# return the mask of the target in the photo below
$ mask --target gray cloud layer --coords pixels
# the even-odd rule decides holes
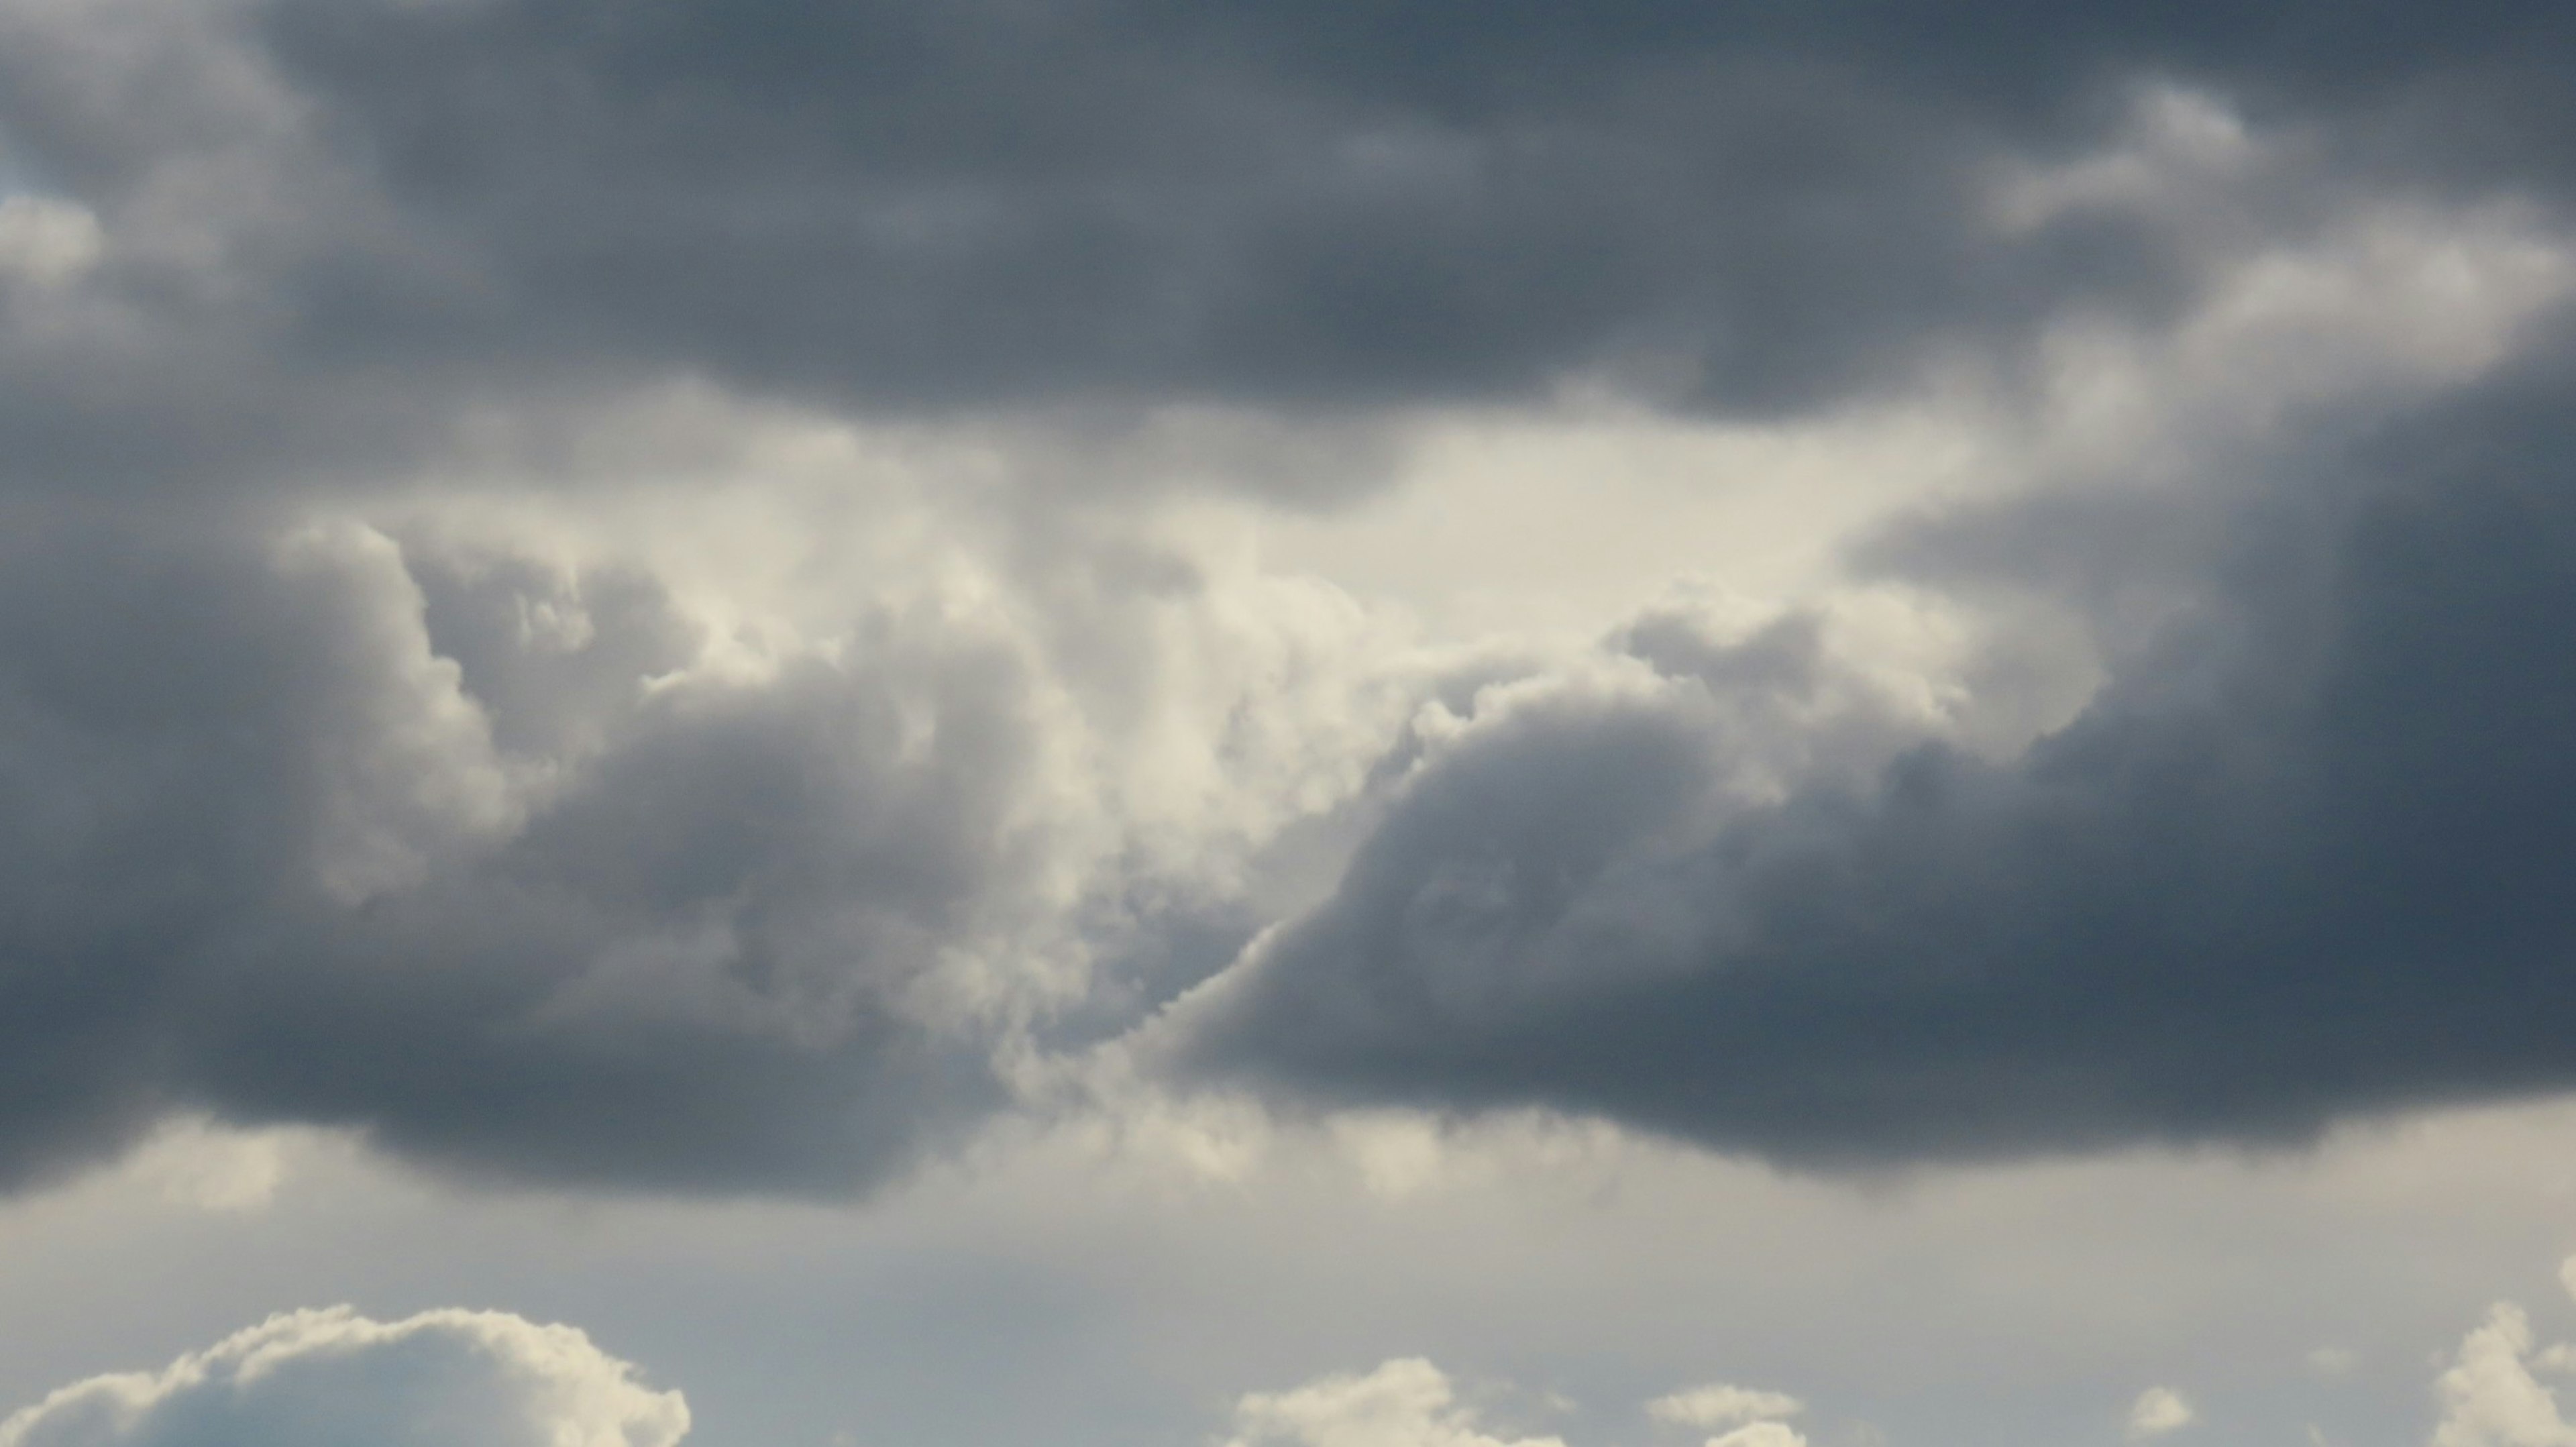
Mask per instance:
[[[1897,6],[1798,20],[1775,7],[1635,5],[1577,20],[1519,7],[1457,15],[1416,6],[1172,7],[1147,4],[631,5],[552,0],[177,7],[123,0],[101,18],[22,7],[11,17],[0,127],[21,167],[98,211],[118,241],[79,296],[80,327],[20,329],[6,421],[17,471],[77,484],[297,468],[386,469],[450,421],[424,395],[459,402],[679,373],[867,411],[1199,400],[1350,413],[1431,400],[1527,398],[1585,376],[1676,405],[1773,414],[1885,388],[1943,349],[2008,346],[2069,306],[2154,315],[2188,293],[2194,264],[2153,218],[2095,206],[2017,230],[1996,225],[1989,202],[1997,156],[2058,154],[2118,123],[2112,86],[2166,58],[2142,26],[2073,29],[2043,13],[1962,35]],[[2477,29],[2457,46],[2408,47],[2391,81],[2471,67],[2503,41]]]
[[[889,608],[749,683],[691,667],[706,640],[653,579],[320,531],[281,546],[304,503],[418,479],[494,418],[537,432],[671,376],[867,418],[1221,401],[1291,427],[1458,399],[1522,401],[1582,379],[1671,410],[1776,416],[1882,394],[1954,352],[2008,374],[2070,315],[2179,315],[2210,257],[2150,202],[2081,199],[2019,223],[1998,214],[1999,176],[2092,153],[2160,77],[2217,85],[2300,137],[2334,186],[2562,193],[2569,19],[2545,6],[2012,7],[1966,22],[1923,5],[1201,6],[1058,1],[841,7],[703,0],[113,0],[94,6],[0,2],[0,144],[43,200],[0,219],[0,932],[0,1185],[112,1150],[169,1110],[336,1123],[462,1170],[663,1188],[840,1187],[874,1180],[1003,1100],[991,1023],[951,996],[955,956],[1017,948],[1068,892],[1043,832],[1049,684],[1012,650]],[[1797,717],[1820,663],[1796,624],[1736,648],[1647,617],[1621,643],[1669,687],[1535,703],[1426,765],[1322,908],[1293,923],[1188,1021],[1194,1066],[1332,1098],[1557,1105],[1801,1159],[2037,1149],[2160,1136],[2295,1134],[2345,1110],[2567,1083],[2547,991],[2563,952],[2568,682],[2550,628],[2572,587],[2550,406],[2564,374],[2543,366],[2497,397],[2383,432],[2242,502],[2199,607],[2071,727],[2007,765],[1919,748],[1872,786],[1817,784],[1748,816],[1732,741]],[[1229,897],[1131,905],[1134,967],[1051,1021],[1073,1037],[1110,1033],[1203,973],[1262,911]],[[2067,565],[2020,512],[1919,535],[1901,565],[1940,586],[2018,586]],[[1068,672],[1152,674],[1121,634],[1069,609]],[[1789,749],[1829,773],[1888,751],[1896,720]],[[1191,595],[1144,560],[1113,592]],[[1341,491],[1286,467],[1282,491]]]
[[[337,151],[379,183],[474,289],[410,290],[403,277],[361,274],[301,315],[321,336],[512,337],[718,367],[731,376],[891,404],[1094,395],[1342,402],[1530,394],[1569,372],[1605,367],[1683,400],[1756,411],[1838,400],[1942,343],[2007,338],[2072,302],[2132,311],[2170,302],[2189,268],[2141,218],[2101,209],[2011,236],[1992,225],[1984,192],[1998,151],[2061,152],[2117,121],[2116,86],[2144,73],[2223,84],[2287,106],[2368,114],[2381,160],[2532,169],[2568,123],[2551,62],[2576,35],[2548,6],[2266,8],[2026,5],[1969,19],[1911,3],[1445,7],[1379,3],[1202,6],[1088,1],[848,7],[516,1],[429,7],[282,3],[263,11],[263,34],[298,85],[325,102]]]
[[[0,555],[0,916],[0,1178],[13,1181],[118,1144],[173,1107],[364,1126],[388,1144],[472,1170],[665,1186],[850,1185],[901,1160],[925,1132],[991,1104],[1000,1093],[971,1038],[941,1041],[909,1001],[945,948],[970,944],[1010,903],[1027,861],[1008,818],[1030,753],[1016,673],[968,647],[888,645],[856,667],[811,658],[754,687],[701,679],[645,693],[695,648],[657,589],[636,580],[402,552],[371,533],[324,534],[285,549],[60,526],[16,529]]]
[[[1446,1107],[1555,1106],[1798,1162],[1845,1163],[2217,1138],[2294,1140],[2349,1112],[2564,1088],[2576,1080],[2565,984],[2576,937],[2576,660],[2563,634],[2576,609],[2576,518],[2563,351],[2473,396],[2297,459],[2297,473],[2230,506],[2226,544],[2193,605],[2127,663],[2080,718],[2002,765],[1933,744],[1906,752],[1867,787],[1814,787],[1750,812],[1713,802],[1709,771],[1722,750],[1688,684],[1647,698],[1582,699],[1517,713],[1422,772],[1332,898],[1180,1015],[1195,1068],[1321,1095]],[[2020,577],[2046,571],[2023,504],[1981,520],[1951,518],[1888,550],[1915,570],[1991,567],[1993,533]]]
[[[0,15],[0,134],[16,167],[96,210],[113,240],[96,273],[66,298],[21,302],[1,356],[9,467],[59,486],[394,470],[452,425],[454,406],[680,373],[872,412],[1194,400],[1355,412],[1420,401],[1527,398],[1585,376],[1673,405],[1762,414],[1841,403],[1966,346],[2006,353],[2069,308],[2152,317],[2190,294],[2197,262],[2163,218],[2083,204],[2026,227],[1998,225],[1992,198],[1998,160],[2072,155],[2121,123],[2123,88],[2159,76],[2222,87],[2286,123],[2323,122],[2345,164],[2420,185],[2563,189],[2568,23],[2550,6],[2376,7],[1988,7],[1972,21],[1910,3],[1440,7],[1376,3],[1190,6],[1098,0],[846,7],[586,0],[178,5],[121,0],[95,11],[21,4]]]

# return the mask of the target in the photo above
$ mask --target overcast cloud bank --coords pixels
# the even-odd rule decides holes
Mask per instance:
[[[2184,1142],[2299,1142],[2350,1116],[2576,1085],[2564,1007],[2576,684],[2554,626],[2576,599],[2566,412],[2568,22],[2546,7],[2039,10],[1962,26],[1893,0],[1816,8],[1624,4],[1572,14],[1085,3],[802,6],[9,0],[0,20],[0,919],[0,1184],[23,1185],[126,1148],[169,1115],[348,1126],[409,1157],[474,1177],[650,1190],[839,1193],[875,1186],[1009,1109],[1115,1109],[1099,1081],[1248,1088],[1273,1103],[1558,1110],[1797,1164],[1861,1165]],[[1207,515],[1327,518],[1399,477],[1426,417],[1609,417],[1825,440],[1897,409],[1936,417],[1986,476],[1842,539],[1836,577],[1732,611],[1686,589],[1566,636],[1428,637],[1407,612],[1190,531]],[[1853,623],[1866,603],[1952,645],[1898,658]]]

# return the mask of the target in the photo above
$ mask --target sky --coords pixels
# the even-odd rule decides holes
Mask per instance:
[[[2534,3],[2039,4],[1029,0],[0,0],[0,1447],[2191,1447],[2576,1447],[2576,407],[2576,10]]]

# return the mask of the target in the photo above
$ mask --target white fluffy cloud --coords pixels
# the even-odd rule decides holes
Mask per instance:
[[[345,1307],[282,1314],[159,1371],[102,1376],[67,1387],[0,1423],[0,1447],[211,1447],[253,1442],[265,1447],[332,1447],[357,1440],[392,1447],[670,1447],[689,1431],[690,1412],[680,1392],[649,1390],[629,1365],[602,1352],[579,1330],[500,1313],[441,1310],[390,1323],[372,1321]]]
[[[1558,1437],[1507,1438],[1486,1427],[1472,1407],[1460,1403],[1450,1378],[1430,1361],[1414,1358],[1388,1361],[1369,1374],[1330,1376],[1285,1392],[1247,1394],[1237,1403],[1235,1437],[1226,1447],[1566,1447]],[[1672,1394],[1645,1404],[1647,1415],[1663,1423],[1705,1429],[1734,1428],[1708,1440],[1708,1447],[1805,1447],[1805,1437],[1778,1419],[1804,1411],[1801,1401],[1782,1393],[1711,1384]]]
[[[1726,1385],[1708,1385],[1670,1394],[1648,1404],[1647,1412],[1657,1420],[1683,1426],[1713,1429],[1797,1415],[1804,1407],[1797,1398],[1784,1393]]]
[[[1246,1394],[1236,1408],[1237,1435],[1228,1447],[1565,1447],[1556,1437],[1505,1438],[1485,1431],[1473,1410],[1458,1403],[1450,1378],[1432,1363],[1417,1358],[1389,1361],[1365,1376],[1332,1376],[1286,1392]]]
[[[2464,1339],[2452,1363],[2436,1384],[2445,1413],[2432,1439],[2433,1447],[2576,1447],[2576,1426],[2564,1417],[2554,1391],[2536,1379],[2532,1370],[2566,1354],[2561,1347],[2535,1353],[2535,1337],[2528,1315],[2518,1306],[2502,1302],[2492,1308],[2486,1321]]]
[[[1807,1447],[1804,1436],[1784,1423],[1773,1421],[1752,1422],[1708,1441],[1707,1447]]]

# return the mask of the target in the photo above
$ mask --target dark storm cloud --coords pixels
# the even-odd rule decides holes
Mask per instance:
[[[1202,5],[1024,0],[831,6],[768,0],[0,0],[0,136],[8,172],[99,224],[97,256],[46,271],[0,255],[0,1185],[110,1151],[171,1109],[341,1124],[461,1170],[687,1189],[834,1187],[872,1179],[1001,1098],[976,1031],[934,1028],[926,981],[960,942],[1012,939],[1047,864],[1024,816],[1049,741],[1022,664],[966,641],[885,634],[748,687],[674,676],[701,642],[650,580],[325,537],[277,550],[296,503],[441,461],[481,421],[573,431],[674,375],[861,415],[1222,401],[1280,420],[1537,395],[1581,373],[1665,406],[1769,415],[1850,402],[1953,346],[1998,358],[2069,313],[2170,314],[2212,260],[2149,197],[2006,226],[1989,211],[1999,168],[2086,156],[2120,135],[2133,85],[2168,76],[2326,133],[2337,180],[2553,191],[2564,178],[2570,21],[2560,8],[1803,5]],[[1466,1104],[1537,1100],[1796,1156],[1985,1150],[2206,1131],[2296,1131],[2343,1107],[2557,1082],[2549,989],[2570,786],[2549,747],[2572,692],[2545,625],[2571,598],[2560,493],[2530,466],[2550,428],[2540,404],[2420,427],[2362,459],[2373,485],[2280,488],[2189,634],[2129,670],[2086,719],[2009,767],[1918,752],[1875,789],[1814,790],[1747,820],[1716,736],[1795,717],[1822,664],[1797,624],[1730,646],[1649,617],[1622,644],[1704,700],[1538,706],[1429,764],[1324,909],[1272,940],[1201,1037],[1210,1060],[1331,1094]],[[1205,972],[1260,921],[1225,899],[1138,929],[1124,979],[1058,1023],[1088,1039]],[[1338,486],[1291,467],[1271,486],[1318,497]]]
[[[2209,260],[2165,216],[2118,204],[2076,206],[2025,229],[1998,225],[1991,203],[1999,162],[2067,158],[2114,136],[2142,79],[2211,85],[2269,121],[2324,124],[2350,169],[2466,188],[2554,188],[2566,172],[2570,21],[2547,6],[2008,6],[1627,3],[1609,6],[1173,5],[1144,0],[986,0],[827,6],[682,0],[271,0],[200,7],[122,0],[94,11],[0,13],[0,136],[19,167],[98,210],[114,238],[77,325],[9,328],[0,434],[17,475],[77,487],[401,470],[474,400],[593,391],[679,373],[864,413],[1202,401],[1349,414],[1426,401],[1530,398],[1578,375],[1679,407],[1765,415],[1849,401],[1962,346],[2003,354],[2072,307],[2149,318],[2180,304]]]
[[[1888,381],[1940,344],[2013,339],[2070,304],[2149,314],[2187,292],[2193,263],[2152,218],[2096,209],[2007,236],[1986,209],[1998,155],[2065,155],[2116,125],[2123,86],[2147,75],[2214,84],[2289,120],[2353,113],[2396,135],[2377,149],[2514,183],[2565,134],[2557,67],[2576,29],[2551,7],[2013,6],[2001,11],[1911,4],[1199,5],[1052,0],[854,6],[535,0],[396,6],[281,2],[263,10],[263,37],[296,87],[324,104],[334,150],[383,187],[413,228],[469,262],[473,294],[361,270],[297,306],[312,345],[378,347],[388,337],[607,351],[861,405],[1196,397],[1342,406],[1534,394],[1571,373],[1600,369],[1664,401],[1758,413],[1825,403]]]
[[[2502,384],[2340,446],[2317,446],[2225,512],[2231,538],[2197,595],[2074,722],[2000,765],[1932,745],[1902,755],[1866,788],[1818,787],[1754,811],[1713,804],[1708,775],[1723,751],[1684,691],[1648,702],[1575,699],[1516,713],[1424,771],[1324,907],[1290,926],[1174,1021],[1191,1068],[1327,1100],[1393,1101],[1446,1108],[1552,1106],[1794,1162],[1842,1164],[2210,1139],[2295,1140],[2353,1112],[2562,1089],[2576,1083],[2576,597],[2576,430],[2565,402],[2574,367],[2565,351]],[[1970,542],[1990,528],[2024,539],[2008,564],[2026,582],[2044,575],[2016,506],[1978,526],[1954,518],[1911,546],[1916,567],[1981,568]]]
[[[689,659],[696,642],[652,585],[614,574],[572,579],[506,559],[397,558],[381,543],[325,538],[298,549],[55,524],[14,530],[0,585],[0,1183],[16,1184],[115,1147],[169,1109],[364,1127],[379,1142],[469,1172],[686,1190],[840,1188],[872,1179],[1000,1098],[973,1030],[929,1025],[907,1003],[945,947],[969,942],[1004,909],[1026,854],[1006,820],[1031,748],[1014,664],[967,647],[878,651],[865,668],[809,661],[760,686],[645,684]],[[511,806],[509,770],[539,776]]]
[[[28,21],[0,98],[0,128],[40,173],[124,229],[167,221],[178,190],[226,240],[219,255],[116,253],[94,284],[138,310],[147,344],[106,359],[78,350],[28,359],[21,431],[48,444],[22,463],[80,475],[139,466],[127,453],[220,454],[242,434],[330,462],[404,435],[402,401],[550,376],[565,387],[681,372],[860,410],[1199,401],[1342,409],[1539,394],[1571,374],[1601,372],[1660,401],[1760,412],[1825,404],[1893,380],[1938,345],[2017,337],[2069,302],[2152,312],[2186,290],[2192,261],[2139,216],[2080,214],[2007,237],[1984,212],[1990,161],[2022,138],[1991,114],[1829,46],[1770,42],[1666,14],[1572,29],[1515,15],[1403,34],[1402,16],[1318,13],[1289,25],[1248,12],[1046,3],[831,6],[518,0],[426,5],[277,3],[160,25],[183,35],[159,49],[121,34],[115,65]],[[68,360],[115,372],[161,416],[98,418],[98,388],[42,387]]]

